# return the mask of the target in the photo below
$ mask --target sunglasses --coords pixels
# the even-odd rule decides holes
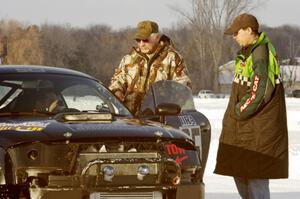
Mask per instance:
[[[144,40],[140,39],[136,39],[136,42],[139,43],[142,41],[144,42],[142,43],[149,43],[149,39],[142,39]]]

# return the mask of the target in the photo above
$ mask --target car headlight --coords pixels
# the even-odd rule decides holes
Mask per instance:
[[[114,178],[115,169],[111,166],[107,165],[109,166],[105,166],[102,171],[103,171],[104,176],[104,180],[107,181],[112,181],[113,176]]]
[[[150,169],[149,166],[145,165],[142,165],[138,167],[137,175],[137,179],[139,180],[143,180],[144,177],[150,173]]]

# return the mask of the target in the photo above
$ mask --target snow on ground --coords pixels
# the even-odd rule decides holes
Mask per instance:
[[[222,121],[225,110],[228,102],[228,98],[220,99],[212,99],[214,98],[206,99],[202,99],[195,97],[194,99],[195,105],[197,110],[203,113],[210,121],[212,128],[211,142],[207,165],[204,178],[204,181],[206,185],[206,193],[218,192],[227,193],[237,192],[235,185],[233,181],[232,177],[217,175],[213,173],[216,161],[216,156],[218,145],[218,141],[220,134],[222,126]],[[300,192],[300,98],[286,98],[287,112],[288,125],[289,135],[289,179],[271,180],[270,185],[271,192]]]

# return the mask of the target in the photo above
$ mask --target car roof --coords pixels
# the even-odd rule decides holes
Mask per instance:
[[[99,81],[97,79],[87,74],[77,71],[70,69],[65,68],[48,66],[34,65],[1,65],[0,68],[0,74],[18,74],[22,73],[33,74],[58,74],[75,76],[88,78],[91,79]]]

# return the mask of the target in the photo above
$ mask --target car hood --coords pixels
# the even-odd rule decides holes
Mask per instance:
[[[171,127],[163,125],[159,123],[148,121],[143,121],[136,119],[124,119],[120,118],[109,121],[82,122],[72,123],[62,122],[52,119],[28,119],[2,119],[0,123],[0,145],[4,148],[23,143],[38,142],[68,141],[73,142],[91,142],[118,139],[122,140],[131,139],[140,139],[155,140],[159,138],[162,139],[189,139],[187,135],[180,131]]]

